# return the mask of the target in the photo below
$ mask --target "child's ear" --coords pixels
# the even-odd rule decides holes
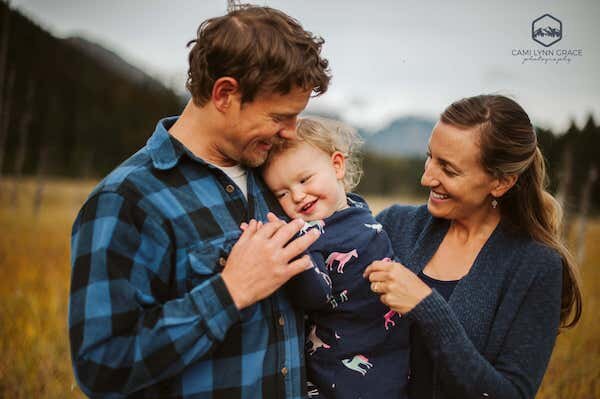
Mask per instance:
[[[345,155],[338,151],[335,151],[331,156],[331,162],[336,174],[336,178],[339,180],[343,179],[345,176]]]

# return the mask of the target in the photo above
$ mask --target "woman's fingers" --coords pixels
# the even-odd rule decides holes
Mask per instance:
[[[363,277],[368,278],[371,273],[378,272],[385,272],[389,271],[394,263],[389,262],[385,261],[374,261],[367,267],[363,273]]]
[[[388,295],[384,294],[382,295],[380,295],[380,301],[387,306],[391,308],[392,308],[391,305],[388,300]],[[391,309],[394,310],[396,309]]]
[[[388,287],[385,281],[376,281],[375,282],[371,282],[371,291],[375,293],[381,294],[387,292]]]
[[[388,280],[390,276],[388,272],[386,271],[377,271],[370,273],[368,276],[369,281],[374,282],[383,282]]]

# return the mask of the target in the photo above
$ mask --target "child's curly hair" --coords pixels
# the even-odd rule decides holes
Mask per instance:
[[[363,172],[359,155],[359,149],[363,142],[356,130],[345,124],[339,121],[320,117],[307,117],[305,118],[300,118],[297,123],[297,132],[298,140],[282,140],[274,144],[270,151],[269,157],[264,166],[266,167],[271,159],[278,154],[288,149],[293,148],[301,142],[305,142],[325,152],[330,155],[337,151],[341,152],[344,156],[345,160],[345,175],[343,181],[345,191],[350,192],[357,186],[362,176]]]

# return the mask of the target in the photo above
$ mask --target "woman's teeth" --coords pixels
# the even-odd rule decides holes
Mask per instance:
[[[431,194],[433,198],[443,200],[449,198],[449,196],[448,195],[435,193],[434,191],[431,191]]]

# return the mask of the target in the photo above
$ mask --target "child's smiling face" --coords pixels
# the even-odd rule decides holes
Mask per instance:
[[[293,147],[285,150],[281,153],[274,155],[263,171],[264,180],[276,197],[287,215],[292,218],[300,218],[306,221],[320,220],[330,216],[335,212],[347,207],[346,196],[343,183],[345,172],[345,157],[338,151],[330,155],[314,146],[302,141]]]

